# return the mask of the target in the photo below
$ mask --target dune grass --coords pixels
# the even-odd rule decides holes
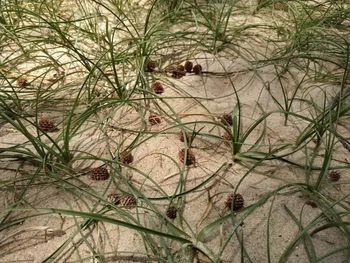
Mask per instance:
[[[23,176],[3,176],[0,187],[3,196],[0,231],[6,233],[0,240],[1,258],[11,254],[6,249],[10,231],[29,220],[52,215],[73,218],[74,231],[42,262],[64,262],[83,243],[92,255],[79,256],[68,262],[107,262],[119,251],[99,251],[90,237],[97,233],[103,222],[136,231],[143,241],[144,251],[139,257],[146,262],[228,262],[225,255],[233,244],[239,247],[240,262],[258,262],[241,229],[241,225],[263,209],[266,213],[266,240],[259,240],[266,248],[266,262],[294,262],[290,256],[301,246],[308,262],[326,262],[331,258],[342,258],[350,253],[349,194],[333,195],[331,189],[348,186],[348,178],[332,182],[328,176],[333,169],[348,175],[349,162],[339,158],[339,147],[348,145],[349,131],[347,127],[349,112],[350,5],[344,1],[261,1],[249,4],[245,1],[204,1],[194,0],[172,1],[150,0],[140,4],[133,1],[91,0],[53,1],[0,1],[0,128],[14,131],[18,136],[17,142],[3,135],[0,151],[0,162],[6,164],[17,164],[15,171]],[[190,169],[201,169],[201,162],[194,168],[186,164],[190,151],[179,162],[170,151],[153,153],[155,167],[159,158],[171,164],[174,172],[169,178],[177,178],[172,192],[140,167],[125,162],[120,158],[122,151],[134,152],[146,147],[159,138],[176,136],[179,130],[184,138],[182,148],[199,150],[222,148],[229,160],[218,160],[219,166],[210,170],[203,168],[204,178],[188,186]],[[211,201],[207,204],[208,213],[198,227],[194,227],[185,213],[190,197],[199,193],[206,195],[222,181],[231,185],[232,194],[241,193],[241,186],[260,169],[280,165],[287,166],[301,174],[298,182],[286,181],[273,189],[269,189],[239,210],[227,208],[213,212]],[[218,78],[225,80],[232,93],[221,98],[233,97],[229,112],[212,112],[208,105],[219,98],[191,95],[181,81],[189,76],[204,84],[207,79]],[[251,113],[243,98],[252,81],[242,88],[234,81],[237,73],[228,68],[223,59],[244,63],[244,73],[258,80],[261,89]],[[276,209],[282,210],[298,230],[277,255],[272,238],[273,218]],[[79,207],[68,201],[63,206],[55,207],[44,203],[34,204],[33,191],[50,190],[53,186],[65,200],[77,200]],[[275,202],[282,197],[296,198],[299,193],[318,211],[303,222],[306,204],[300,211],[294,211],[287,204],[277,207]],[[343,247],[331,247],[327,253],[320,252],[314,240],[314,235],[335,228]],[[174,79],[174,66],[182,64],[187,60],[203,65],[203,72],[198,76],[192,73],[181,79]],[[106,167],[110,175],[107,183],[97,189],[86,178],[92,168],[98,166]],[[299,134],[281,134],[279,142],[272,142],[269,125],[282,115],[284,125]],[[138,202],[131,210],[109,199],[107,195],[112,191],[133,196]],[[236,184],[225,182],[225,177],[234,165],[244,171]],[[152,83],[160,80],[172,93],[169,97],[154,93]],[[184,100],[194,105],[198,112],[180,113],[176,105]],[[228,225],[217,246],[207,241],[213,234],[222,231],[223,225]],[[53,120],[56,128],[53,132],[45,130],[39,123],[44,118]],[[153,129],[148,120],[150,114],[158,114],[163,123]],[[174,221],[165,212],[168,206],[175,206],[178,215]],[[219,114],[226,113],[231,119],[229,126],[222,122]],[[261,99],[266,92],[272,102],[266,106]],[[223,204],[227,191],[219,188],[218,192]],[[210,63],[217,63],[220,71],[212,71]],[[150,61],[157,63],[155,70],[148,70]],[[267,69],[273,77],[262,74]]]

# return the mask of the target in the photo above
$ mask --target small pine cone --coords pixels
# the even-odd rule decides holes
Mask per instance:
[[[193,68],[193,63],[190,61],[186,61],[184,66],[185,70],[189,73],[191,73]]]
[[[128,208],[129,207],[133,207],[137,205],[137,201],[135,197],[132,195],[128,194],[123,196],[120,198],[120,205]]]
[[[152,86],[153,91],[157,94],[162,94],[164,91],[163,85],[159,82],[157,81],[153,83]]]
[[[54,121],[50,120],[46,118],[42,118],[40,119],[38,124],[40,129],[45,132],[52,132],[56,131],[56,127]]]
[[[191,165],[195,163],[195,156],[191,149],[185,150],[187,149],[181,149],[179,152],[179,158],[182,163],[184,162],[186,150],[187,152],[187,156],[185,164],[187,165]]]
[[[145,71],[148,72],[154,72],[157,66],[157,63],[156,62],[152,60],[148,60],[146,63],[145,67]]]
[[[152,125],[156,125],[161,123],[161,119],[158,115],[154,114],[150,114],[148,119],[150,124]]]
[[[131,152],[127,151],[124,151],[119,154],[119,161],[124,164],[129,164],[133,162],[134,158]]]
[[[197,75],[203,74],[202,73],[202,66],[198,64],[194,66],[193,67],[193,72]]]
[[[179,72],[180,71],[184,72],[185,71],[185,67],[182,65],[180,64],[176,66],[176,68]]]
[[[28,86],[29,86],[29,82],[28,82],[27,78],[22,76],[23,77],[19,77],[16,81],[16,82],[18,86],[18,87],[22,88]]]
[[[333,182],[339,181],[341,176],[340,172],[336,170],[332,170],[328,175],[330,181]]]
[[[230,194],[227,198],[227,199],[225,203],[226,207],[231,209],[232,210],[238,210],[244,207],[244,199],[242,195],[238,193],[234,195],[232,194]]]
[[[119,205],[121,200],[121,196],[122,197],[120,194],[116,193],[112,193],[108,194],[107,198],[108,202],[113,203],[115,205]]]
[[[176,69],[172,71],[172,77],[176,79],[179,79],[186,75],[186,71],[178,69],[177,67]]]
[[[109,173],[107,169],[102,167],[98,167],[93,169],[90,171],[90,178],[93,180],[98,181],[107,180],[109,177]]]
[[[178,137],[181,142],[182,142],[186,141],[184,139],[183,131],[180,130],[178,134]],[[190,134],[189,136],[188,132],[185,132],[186,140],[187,143],[189,143],[191,138],[190,139]]]
[[[232,126],[233,122],[232,120],[232,116],[229,114],[223,114],[220,118],[222,124],[226,125],[227,126]]]
[[[175,206],[171,205],[167,208],[166,212],[166,216],[171,219],[175,219],[177,216],[177,208]]]

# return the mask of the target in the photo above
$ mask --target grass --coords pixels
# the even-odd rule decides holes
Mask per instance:
[[[0,257],[7,261],[17,255],[22,259],[36,245],[44,246],[32,236],[27,239],[29,249],[21,243],[31,229],[45,229],[45,243],[48,233],[64,233],[51,236],[49,249],[37,252],[41,262],[115,262],[122,259],[141,262],[340,262],[347,259],[350,251],[349,206],[349,163],[347,157],[349,106],[350,9],[347,1],[327,0],[318,3],[311,1],[259,1],[253,4],[244,1],[150,0],[141,2],[108,0],[42,1],[0,1],[0,130],[1,136],[0,159],[2,174],[0,181],[2,211],[0,215]],[[188,60],[203,67],[203,74],[188,73],[183,78],[174,79],[169,69]],[[229,209],[224,205],[227,195],[241,193],[245,199],[245,207],[239,210]],[[94,182],[89,177],[90,169],[101,165],[109,170],[110,177],[105,182]],[[107,199],[109,193],[134,196],[138,203],[131,208]],[[197,159],[194,165],[186,165],[187,150],[182,162],[177,156],[181,148],[191,149]],[[54,132],[44,131],[39,124],[42,117],[53,120],[58,129]],[[132,152],[136,160],[130,163],[122,162],[118,155],[124,151]],[[165,86],[165,94],[155,94],[151,87],[155,79]],[[341,171],[341,181],[332,182],[328,176],[331,170]],[[161,123],[152,126],[147,119],[153,112],[161,117]],[[176,220],[168,218],[165,211],[171,205],[176,207]],[[231,126],[220,122],[220,115],[228,113],[232,120]],[[146,71],[149,60],[157,62],[154,72]],[[184,142],[178,142],[178,131],[183,133]],[[138,241],[129,245],[135,232]],[[288,227],[286,238],[282,225]]]

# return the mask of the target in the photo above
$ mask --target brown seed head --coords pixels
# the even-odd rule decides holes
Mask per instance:
[[[238,193],[234,194],[236,195],[230,194],[229,194],[225,203],[225,206],[230,209],[233,210],[238,210],[244,207],[244,199],[242,195]]]
[[[181,149],[179,152],[179,158],[182,163],[184,162],[186,153],[187,152],[186,160],[185,164],[187,165],[191,165],[195,163],[195,156],[192,150],[190,149]]]
[[[154,114],[150,114],[148,119],[150,124],[152,125],[156,125],[161,123],[161,119],[158,115]]]
[[[336,170],[332,170],[328,175],[330,181],[333,182],[339,181],[341,176],[340,172]]]
[[[193,63],[190,61],[186,61],[184,66],[185,70],[189,73],[191,73],[193,68]]]
[[[177,208],[175,206],[171,205],[167,208],[166,212],[166,216],[171,219],[175,219],[177,215]]]
[[[202,66],[198,64],[193,67],[193,72],[197,75],[198,75],[202,74]]]
[[[155,82],[153,82],[152,87],[153,91],[157,94],[162,94],[164,91],[163,85],[159,82],[157,81]]]
[[[129,151],[124,151],[119,154],[119,161],[124,164],[129,164],[133,162],[134,158],[131,152]]]
[[[56,127],[54,121],[50,120],[46,118],[42,118],[40,119],[38,124],[40,129],[45,132],[52,132],[56,131]]]
[[[93,180],[98,181],[107,180],[109,177],[109,173],[107,169],[103,167],[99,167],[92,169],[90,172],[90,178]]]

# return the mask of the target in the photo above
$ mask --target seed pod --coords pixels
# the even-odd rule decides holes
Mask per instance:
[[[332,170],[328,175],[330,181],[333,182],[339,181],[341,176],[340,172],[336,170]]]
[[[156,125],[161,123],[161,119],[158,115],[154,114],[150,114],[148,119],[150,124],[152,125]]]
[[[119,154],[119,161],[124,164],[129,164],[133,162],[134,158],[131,152],[129,151],[124,151]]]
[[[178,137],[181,142],[184,142],[185,141],[184,138],[183,132],[180,130],[178,134]],[[189,134],[187,133],[189,132],[185,132],[186,140],[187,143],[189,143],[191,138]]]
[[[98,181],[107,180],[109,177],[109,173],[107,169],[103,167],[99,167],[92,169],[90,172],[90,178],[93,180]]]
[[[192,150],[190,149],[181,149],[179,152],[179,158],[182,163],[184,162],[186,153],[187,152],[186,160],[185,164],[187,165],[191,165],[195,163],[195,156]]]
[[[242,195],[238,193],[234,194],[236,195],[230,194],[229,194],[225,203],[225,206],[231,210],[238,210],[244,207],[244,199]]]
[[[232,116],[229,114],[223,114],[220,118],[222,124],[226,125],[227,126],[232,126],[233,122],[232,120]]]
[[[175,219],[177,216],[177,208],[175,206],[171,205],[167,208],[166,212],[166,216],[171,219]]]
[[[145,67],[145,71],[148,72],[154,72],[157,66],[157,63],[155,61],[148,59],[150,60],[147,60]]]
[[[119,205],[121,200],[121,196],[122,197],[120,194],[116,193],[110,193],[107,197],[108,202],[113,203],[115,205]]]
[[[193,63],[190,61],[186,61],[184,66],[185,70],[189,73],[191,73],[193,68]]]
[[[19,77],[16,81],[16,82],[18,86],[18,87],[22,88],[30,85],[29,84],[29,83],[27,78],[23,76]]]
[[[56,127],[54,121],[50,120],[46,118],[42,118],[40,119],[38,124],[40,129],[45,132],[52,132],[56,131]]]
[[[202,74],[202,66],[198,64],[193,67],[193,72],[197,75],[198,75]]]
[[[162,94],[164,91],[163,85],[159,82],[157,81],[155,82],[153,82],[152,87],[153,91],[157,94]]]
[[[127,194],[123,196],[120,199],[120,205],[126,207],[126,208],[130,208],[135,206],[137,205],[137,201],[135,197],[133,195]]]

